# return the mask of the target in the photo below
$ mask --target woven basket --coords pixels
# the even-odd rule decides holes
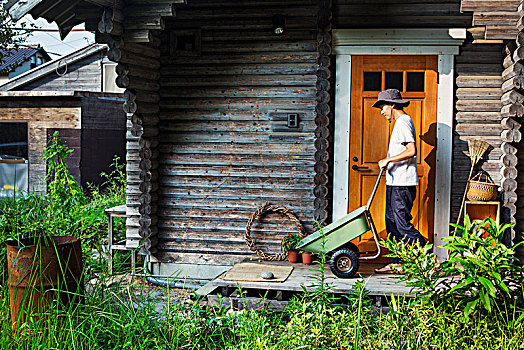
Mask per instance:
[[[467,198],[471,201],[487,201],[496,200],[498,191],[497,185],[495,185],[487,173],[483,171],[481,171],[470,180],[467,193]]]

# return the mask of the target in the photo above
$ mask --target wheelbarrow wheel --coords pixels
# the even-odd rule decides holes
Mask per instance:
[[[342,278],[350,278],[354,276],[358,270],[359,266],[359,259],[357,254],[352,250],[347,248],[343,248],[338,250],[333,253],[330,259],[329,264],[331,270],[337,277]]]

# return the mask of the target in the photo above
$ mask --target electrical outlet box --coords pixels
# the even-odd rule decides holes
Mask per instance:
[[[298,128],[299,124],[299,119],[298,114],[294,113],[290,113],[288,114],[287,115],[287,126],[290,128]]]

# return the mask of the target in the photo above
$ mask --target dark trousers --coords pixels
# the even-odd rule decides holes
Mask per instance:
[[[416,186],[386,186],[386,212],[385,216],[386,226],[386,231],[397,241],[403,241],[412,246],[416,241],[421,245],[425,245],[426,241],[418,230],[414,226],[411,222],[412,218],[411,212],[416,195]],[[399,263],[399,258],[392,258],[392,263]]]

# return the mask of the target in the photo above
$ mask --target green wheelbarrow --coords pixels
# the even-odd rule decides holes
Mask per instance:
[[[384,169],[381,169],[366,205],[355,210],[322,229],[317,231],[301,240],[298,245],[297,249],[317,254],[321,253],[324,244],[324,254],[329,254],[329,265],[331,270],[337,277],[344,278],[350,278],[354,276],[359,268],[360,260],[368,260],[375,259],[381,255],[381,249],[378,240],[378,234],[369,210],[384,171]],[[377,247],[375,251],[360,252],[357,246],[350,241],[369,231],[370,229]],[[360,253],[374,255],[361,257]]]

